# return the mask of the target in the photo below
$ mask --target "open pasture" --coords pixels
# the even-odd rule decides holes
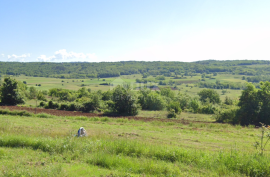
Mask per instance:
[[[252,126],[248,127],[234,126],[226,124],[206,123],[200,123],[192,122],[188,124],[184,124],[176,122],[168,122],[154,121],[148,122],[124,119],[122,118],[115,119],[94,117],[90,118],[82,117],[59,117],[51,116],[47,118],[28,117],[0,115],[0,172],[1,176],[102,176],[214,176],[267,176],[270,174],[269,169],[268,146],[266,155],[262,157],[258,156],[255,149],[252,145],[259,131]],[[88,136],[81,138],[74,137],[78,129],[82,126],[87,130]]]

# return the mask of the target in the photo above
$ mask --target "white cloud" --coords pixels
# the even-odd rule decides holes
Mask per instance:
[[[5,57],[5,55],[3,54],[0,55],[3,57]]]
[[[27,58],[31,56],[28,52],[28,54],[17,55],[13,54],[11,55],[7,55],[7,56],[10,62],[11,61],[15,61],[24,62],[26,58]],[[2,56],[4,56],[3,53]]]
[[[8,59],[14,59],[25,58],[30,57],[30,56],[29,52],[28,54],[24,54],[19,56],[14,54],[12,55],[8,55]]]
[[[56,51],[54,55],[49,57],[46,57],[46,55],[42,55],[37,58],[38,61],[59,61],[64,61],[68,62],[72,60],[73,61],[83,61],[96,60],[97,58],[97,57],[94,53],[92,54],[77,53],[73,52],[67,52],[66,49],[63,49]]]

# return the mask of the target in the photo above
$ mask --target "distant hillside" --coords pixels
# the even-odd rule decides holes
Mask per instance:
[[[189,62],[191,63],[181,62],[157,62],[159,61],[151,62],[134,61],[118,62],[111,62],[91,63],[83,62],[61,63],[33,62],[26,63],[14,62],[0,62],[0,75],[18,75],[23,74],[27,76],[42,77],[71,78],[94,78],[98,77],[102,78],[109,77],[116,77],[121,75],[142,74],[146,77],[149,75],[162,75],[166,76],[177,75],[184,75],[186,76],[191,75],[194,73],[215,73],[226,72],[245,75],[256,76],[265,75],[270,74],[270,67],[269,65],[270,61],[248,60],[219,61],[212,60],[206,60],[208,61]]]

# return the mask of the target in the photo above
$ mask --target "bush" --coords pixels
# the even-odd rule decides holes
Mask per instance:
[[[71,103],[68,108],[67,110],[70,111],[78,111],[82,110],[82,105],[78,103]]]
[[[67,103],[61,103],[61,106],[60,104],[59,110],[68,110],[69,106]]]
[[[172,102],[168,104],[167,109],[168,111],[175,110],[173,111],[177,114],[179,114],[183,111],[182,110],[179,103],[177,102]]]
[[[204,104],[201,108],[201,109],[200,113],[207,114],[214,114],[216,110],[217,112],[218,108],[211,103],[208,103]]]
[[[200,108],[200,102],[198,100],[194,99],[190,102],[190,107],[191,107],[194,113],[198,113]]]
[[[59,108],[59,104],[57,103],[52,102],[54,101],[49,101],[47,105],[44,107],[47,109],[58,109]]]
[[[237,113],[239,109],[237,108],[233,108],[224,110],[220,111],[217,111],[215,115],[215,118],[217,122],[226,123],[239,124],[239,121],[237,119]]]
[[[168,111],[167,118],[176,118],[176,114],[174,109],[172,109]]]
[[[39,105],[40,107],[44,107],[45,105],[45,104],[42,100]]]
[[[154,92],[150,91],[150,93],[149,91],[147,95],[147,92],[142,94],[139,98],[139,102],[144,110],[163,110],[166,106],[166,102],[162,96],[156,92]]]
[[[98,95],[95,95],[91,98],[93,99],[88,99],[87,101],[82,103],[82,107],[83,105],[82,109],[85,113],[86,112],[97,110],[100,106],[100,101]]]

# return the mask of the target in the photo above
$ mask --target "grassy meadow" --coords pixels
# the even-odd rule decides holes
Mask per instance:
[[[31,77],[22,75],[14,77],[17,80],[22,81],[26,81],[28,88],[32,86],[39,90],[48,90],[52,88],[59,88],[75,90],[82,88],[82,83],[85,88],[89,88],[94,91],[101,90],[106,91],[114,87],[113,86],[105,85],[99,85],[105,83],[111,83],[115,86],[125,84],[130,84],[135,89],[143,86],[148,84],[136,83],[136,79],[142,79],[142,75],[138,74],[133,75],[123,75],[119,77],[106,78],[80,79],[61,79],[57,78],[35,77]],[[197,96],[197,93],[204,88],[198,88],[196,82],[200,80],[202,75],[198,74],[195,76],[188,76],[184,79],[175,79],[172,77],[165,77],[167,82],[169,80],[182,82],[182,84],[177,86],[179,88],[175,92],[187,93],[189,95],[193,96]],[[218,81],[222,82],[231,83],[245,83],[241,75],[225,74],[220,74],[216,76],[215,75],[214,79],[205,78],[205,82],[209,82],[209,83]],[[228,89],[226,94],[223,95],[221,89],[215,89],[220,95],[222,101],[227,96],[233,99],[238,99],[241,93],[241,90],[236,90]],[[168,85],[164,86],[156,84],[159,87],[174,87]],[[149,76],[148,79],[154,78],[153,76]],[[39,84],[42,86],[35,86]]]
[[[269,145],[265,156],[259,156],[253,145],[254,139],[259,132],[254,126],[246,127],[227,125],[229,124],[205,123],[198,123],[192,122],[185,124],[174,122],[163,122],[159,121],[145,122],[120,118],[109,118],[105,117],[101,118],[69,117],[57,117],[48,115],[27,117],[22,116],[0,115],[0,176],[270,176],[269,162]],[[88,136],[80,138],[74,137],[78,130],[82,125],[87,131]]]

